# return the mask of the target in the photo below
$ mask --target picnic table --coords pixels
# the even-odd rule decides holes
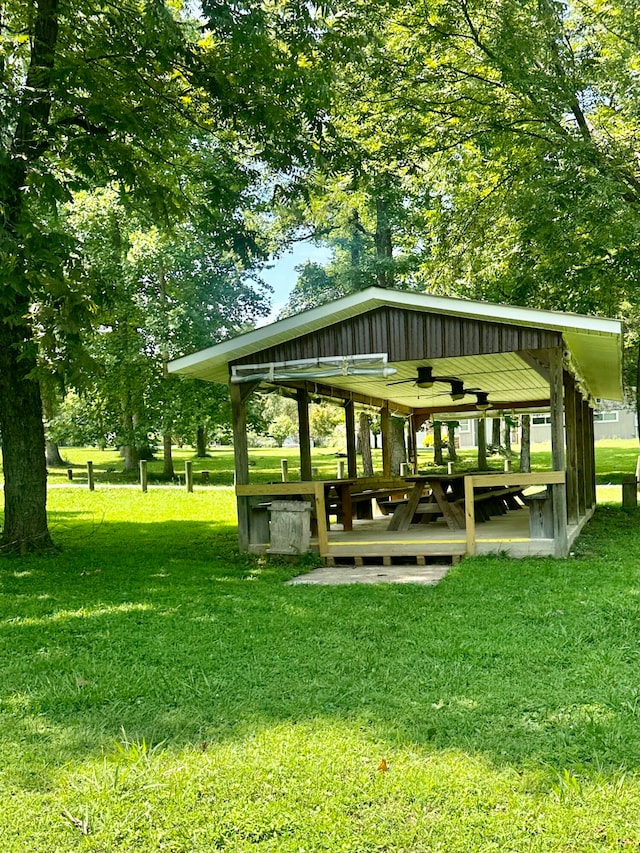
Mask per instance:
[[[353,519],[356,508],[366,509],[366,512],[357,514],[359,518],[371,518],[371,503],[373,499],[380,501],[394,497],[403,497],[408,489],[404,479],[397,477],[375,477],[335,479],[322,481],[324,491],[326,512],[328,517],[334,509],[344,530],[350,532],[353,528]]]
[[[424,498],[423,510],[427,513],[431,511],[442,515],[451,530],[465,529],[464,502],[464,473],[441,474],[436,472],[405,477],[406,482],[413,485],[406,501],[398,502],[388,527],[392,531],[407,531]]]

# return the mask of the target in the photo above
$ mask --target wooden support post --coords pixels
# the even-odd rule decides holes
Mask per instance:
[[[298,413],[299,435],[300,471],[302,481],[308,481],[312,479],[311,458],[311,449],[309,415],[309,396],[306,388],[300,388],[296,390],[296,396]]]
[[[357,478],[356,430],[355,425],[355,406],[353,400],[347,400],[344,407],[345,413],[346,444],[347,456],[347,464],[348,476],[351,478]]]
[[[140,460],[139,465],[140,477],[141,491],[146,494],[147,491],[148,484],[147,481],[147,460]]]
[[[88,460],[86,464],[87,468],[87,476],[88,486],[90,491],[94,491],[95,487],[94,478],[93,462]]]
[[[341,459],[337,463],[337,479],[345,479],[345,461]]]
[[[596,475],[595,452],[594,417],[593,409],[589,406],[587,412],[587,423],[589,438],[589,442],[587,447],[588,455],[588,469],[589,475],[587,483],[589,502],[589,507],[595,507],[596,503]]]
[[[416,418],[414,412],[409,416],[408,423],[409,461],[412,467],[412,472],[415,473],[418,471],[418,450],[417,437]]]
[[[203,470],[201,473],[201,481],[203,485],[208,485],[210,482],[210,472],[207,470]]]
[[[465,505],[466,546],[466,551],[469,556],[473,556],[476,550],[475,521],[474,486],[474,480],[473,476],[465,476],[464,481]]]
[[[68,468],[67,471],[67,479],[70,481],[74,480],[73,479],[73,470],[72,468]]]
[[[382,456],[383,477],[391,477],[391,446],[390,423],[390,415],[388,405],[386,405],[380,410],[381,422]]]
[[[511,460],[507,457],[504,461],[503,466],[504,472],[509,473],[511,470]]]
[[[187,492],[192,493],[193,491],[193,464],[192,460],[185,460],[185,483]]]
[[[590,463],[592,440],[592,434],[591,430],[592,422],[591,408],[585,399],[584,406],[583,421],[584,443],[584,473],[585,481],[584,485],[585,493],[585,501],[587,510],[593,507],[591,492],[591,461]]]
[[[486,417],[480,417],[477,422],[478,462],[478,468],[480,471],[484,471],[488,470],[487,457],[486,426]]]
[[[328,556],[329,545],[327,528],[326,523],[326,511],[324,487],[322,482],[316,482],[314,485],[314,493],[316,510],[317,524],[317,535],[319,554],[322,558]]]
[[[567,479],[566,483],[567,493],[567,514],[569,524],[577,524],[579,519],[577,468],[578,464],[577,417],[576,413],[578,402],[574,377],[565,372],[564,376],[565,402],[566,441],[567,449],[566,469]]]
[[[288,460],[283,458],[281,461],[281,476],[282,482],[288,482]]]
[[[585,456],[585,404],[580,394],[577,392],[576,403],[576,429],[577,451],[577,488],[578,508],[579,518],[585,517],[587,504],[586,497]]]
[[[551,435],[552,453],[552,470],[565,472],[564,396],[563,375],[563,352],[561,348],[549,349]],[[553,496],[554,536],[554,555],[559,558],[567,555],[568,549],[566,487],[564,483],[551,485]]]
[[[623,479],[622,486],[622,506],[626,508],[633,508],[637,506],[638,500],[637,495],[638,483],[634,475],[628,475]]]
[[[255,385],[241,385],[230,383],[233,437],[235,477],[235,485],[245,485],[249,483],[249,467],[248,450],[246,430],[247,426],[246,415],[246,401]],[[238,531],[239,547],[241,551],[247,551],[249,547],[249,535],[250,515],[249,498],[245,496],[237,496]]]

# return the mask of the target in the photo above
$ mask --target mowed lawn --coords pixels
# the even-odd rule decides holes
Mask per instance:
[[[483,558],[463,561],[436,587],[404,586],[290,587],[283,582],[297,571],[288,563],[264,562],[237,554],[232,489],[213,485],[188,495],[183,489],[154,487],[145,496],[135,489],[69,487],[50,490],[51,528],[62,552],[48,557],[0,560],[0,849],[5,853],[266,851],[483,851],[580,853],[640,850],[640,751],[638,717],[638,568],[640,564],[640,511],[603,504],[568,560]]]

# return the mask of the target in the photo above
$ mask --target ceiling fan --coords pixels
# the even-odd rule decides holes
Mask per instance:
[[[389,385],[395,385],[411,383],[422,389],[429,389],[436,383],[441,382],[450,384],[450,390],[448,394],[454,402],[462,399],[467,395],[472,394],[476,396],[476,408],[482,411],[490,408],[490,404],[488,398],[488,392],[482,390],[478,388],[465,388],[464,381],[457,377],[449,376],[437,376],[433,374],[433,367],[430,365],[417,367],[416,376],[408,379],[398,380],[386,384]],[[437,395],[440,396],[447,396],[447,394]]]
[[[410,378],[387,383],[387,385],[393,385],[409,383],[414,383],[418,388],[427,389],[432,387],[435,382],[461,382],[457,377],[445,376],[437,376],[433,375],[433,368],[430,364],[426,366],[418,366],[416,376]]]

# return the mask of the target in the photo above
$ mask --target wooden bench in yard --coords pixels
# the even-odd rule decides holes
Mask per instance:
[[[376,500],[382,512],[388,514],[387,504],[395,498],[404,498],[407,492],[407,486],[402,478],[359,478],[351,482],[349,491],[352,509],[358,519],[373,518],[372,500]],[[326,497],[326,508],[327,516],[336,515],[339,521],[343,520],[342,504],[337,489],[332,489]]]
[[[554,539],[554,533],[553,508],[552,497],[550,491],[546,489],[532,494],[522,496],[522,499],[529,509],[529,517],[530,535],[532,539]]]

